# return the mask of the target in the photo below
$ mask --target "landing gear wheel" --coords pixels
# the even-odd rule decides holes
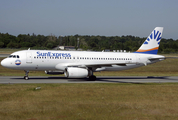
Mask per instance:
[[[89,80],[91,81],[95,81],[96,80],[96,76],[92,75],[93,76],[89,76]]]
[[[25,74],[24,79],[27,80],[29,79],[28,74],[30,72],[25,70]]]
[[[27,80],[30,78],[28,76],[24,76],[24,79]]]

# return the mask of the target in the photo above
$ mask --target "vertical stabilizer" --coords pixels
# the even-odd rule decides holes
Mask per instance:
[[[156,27],[147,38],[142,45],[135,53],[142,53],[153,54],[157,54],[158,50],[162,35],[163,31],[163,27]]]

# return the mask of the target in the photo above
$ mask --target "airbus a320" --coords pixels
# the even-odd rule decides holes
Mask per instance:
[[[93,72],[104,71],[117,71],[129,69],[138,67],[154,63],[165,59],[165,57],[161,55],[157,55],[158,50],[162,35],[163,31],[163,27],[156,27],[147,38],[138,50],[132,53],[118,52],[97,52],[75,51],[71,51],[49,50],[26,50],[18,51],[13,53],[8,57],[2,60],[1,63],[2,66],[7,68],[19,70],[24,70],[25,74],[24,79],[27,80],[29,79],[28,75],[29,71],[45,71],[45,73],[50,74],[63,74],[68,78],[84,78],[88,77],[90,81],[91,80],[95,80],[96,78],[97,77],[93,75]]]

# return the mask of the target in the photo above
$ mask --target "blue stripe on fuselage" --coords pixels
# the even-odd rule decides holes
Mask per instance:
[[[150,50],[152,51],[140,52],[135,52],[133,53],[137,53],[150,54],[157,54],[158,50]]]

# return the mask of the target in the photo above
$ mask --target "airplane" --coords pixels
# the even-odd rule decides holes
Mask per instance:
[[[29,71],[42,71],[44,70],[46,74],[63,74],[68,78],[88,78],[93,81],[96,80],[96,76],[93,75],[93,72],[104,71],[117,71],[130,69],[143,66],[157,62],[165,59],[165,56],[159,55],[157,55],[158,50],[162,35],[163,31],[163,27],[156,27],[147,38],[138,50],[132,53],[122,52],[101,52],[75,51],[71,51],[49,50],[29,50],[31,49],[19,51],[13,53],[8,57],[2,60],[1,63],[2,66],[7,68],[19,70],[24,70],[25,74],[24,79],[27,80],[29,79],[28,75]]]

